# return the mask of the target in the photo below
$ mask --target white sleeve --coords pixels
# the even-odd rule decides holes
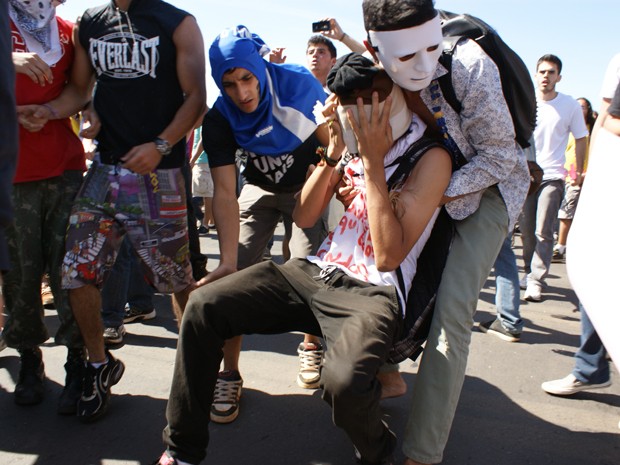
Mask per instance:
[[[602,99],[607,99],[611,100],[620,81],[620,53],[614,56],[610,61],[606,71],[600,95]]]

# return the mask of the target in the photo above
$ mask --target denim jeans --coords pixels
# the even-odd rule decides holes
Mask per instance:
[[[579,305],[581,313],[581,341],[579,349],[575,355],[575,366],[572,374],[581,382],[595,384],[600,384],[609,381],[610,377],[609,363],[606,359],[606,351],[585,310],[581,302]]]
[[[125,313],[125,304],[129,303],[131,307],[144,311],[153,309],[153,300],[154,290],[145,280],[138,258],[133,252],[130,242],[127,237],[123,240],[114,265],[110,271],[101,292],[102,304],[102,317],[105,327],[117,327],[122,324]]]
[[[495,301],[498,317],[503,327],[510,332],[515,333],[521,333],[523,328],[523,321],[520,316],[520,294],[518,270],[514,253],[512,249],[512,234],[509,234],[504,241],[494,265],[494,270],[496,278],[496,292]]]
[[[536,282],[542,285],[549,271],[553,252],[553,233],[560,205],[564,195],[564,180],[544,181],[537,191],[529,195],[526,199],[520,221],[523,244],[523,257],[526,273],[528,273],[528,280]]]

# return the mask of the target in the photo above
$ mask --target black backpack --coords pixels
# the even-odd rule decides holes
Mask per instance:
[[[451,79],[452,56],[456,46],[461,39],[466,38],[474,40],[487,54],[495,63],[499,70],[504,96],[511,114],[516,136],[516,140],[523,149],[530,146],[529,141],[536,124],[536,103],[535,90],[527,67],[522,60],[500,37],[494,29],[482,20],[467,14],[460,15],[445,11],[438,10],[442,21],[442,31],[444,38],[444,50],[439,62],[450,72],[438,80],[445,99],[458,114],[462,107],[455,94]]]
[[[454,233],[454,225],[446,210],[442,207],[430,234],[429,238],[417,260],[417,269],[409,292],[407,296],[403,330],[398,341],[392,347],[389,354],[390,363],[398,363],[408,358],[415,360],[423,350],[422,346],[428,335],[433,315],[436,296]],[[408,151],[392,163],[399,165],[387,181],[388,189],[391,189],[405,181],[417,163],[428,150],[433,147],[444,147],[439,143],[427,138],[422,138],[413,144]],[[396,271],[400,288],[404,294],[405,285],[400,266]]]

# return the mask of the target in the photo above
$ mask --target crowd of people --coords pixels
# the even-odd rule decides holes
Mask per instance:
[[[300,331],[298,386],[321,390],[336,423],[350,438],[359,464],[394,464],[396,435],[382,419],[380,400],[406,392],[392,349],[407,334],[411,294],[417,273],[424,273],[424,252],[445,216],[451,236],[439,284],[432,290],[434,309],[402,439],[405,465],[441,463],[463,383],[479,293],[491,271],[495,271],[497,318],[479,325],[479,331],[518,343],[525,326],[519,312],[520,296],[531,303],[542,302],[551,262],[571,254],[568,239],[586,174],[590,141],[599,130],[618,135],[620,63],[612,60],[605,83],[600,117],[595,119],[591,102],[557,92],[563,66],[559,57],[545,53],[535,65],[537,118],[528,149],[519,144],[496,64],[473,39],[456,42],[449,70],[442,65],[442,20],[432,0],[363,0],[366,40],[362,43],[347,35],[333,17],[324,19],[330,27],[307,40],[305,66],[287,63],[282,49],[270,49],[256,32],[240,25],[222,30],[205,50],[202,34],[192,14],[160,0],[119,0],[85,11],[75,25],[55,15],[61,0],[2,0],[2,59],[13,59],[2,69],[1,130],[0,175],[5,176],[0,207],[0,262],[6,318],[0,342],[19,351],[20,370],[13,398],[18,405],[34,405],[44,401],[45,370],[41,346],[49,337],[43,318],[42,282],[46,278],[60,323],[54,342],[67,347],[66,380],[56,411],[89,422],[99,420],[110,406],[111,388],[121,380],[126,365],[109,350],[123,341],[127,323],[155,318],[153,293],[171,294],[179,335],[159,465],[199,464],[205,457],[209,439],[208,422],[231,423],[239,416],[244,381],[239,369],[243,335]],[[556,396],[610,386],[610,374],[604,346],[582,306],[582,339],[574,371],[565,378],[543,383],[542,389]],[[264,258],[280,220],[286,225],[284,265]],[[208,272],[198,235],[217,234],[220,263]],[[211,109],[206,106],[205,59],[220,93]],[[456,110],[442,93],[437,80],[447,74],[462,108]],[[517,227],[521,235],[525,276],[520,280],[512,241]],[[352,52],[338,59],[333,40],[345,44]],[[330,226],[330,208],[340,208],[341,220]],[[94,155],[87,165],[86,142],[95,140]],[[542,171],[542,179],[532,185],[531,165]],[[80,129],[71,122],[79,114]]]

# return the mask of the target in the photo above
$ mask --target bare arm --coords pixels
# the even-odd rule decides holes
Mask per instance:
[[[39,130],[51,119],[64,119],[77,113],[84,108],[90,99],[94,82],[94,70],[91,64],[86,51],[82,46],[79,40],[79,20],[73,30],[72,37],[74,48],[74,59],[71,70],[69,82],[58,97],[44,105],[32,105],[18,106],[18,114],[21,122],[28,130],[35,131]]]
[[[421,236],[440,203],[451,176],[451,163],[449,155],[444,149],[434,148],[418,163],[393,204],[390,198],[385,178],[384,158],[393,143],[389,121],[391,98],[387,99],[382,114],[378,109],[378,95],[373,93],[373,108],[370,121],[368,121],[362,107],[362,100],[358,98],[358,113],[360,117],[359,125],[349,112],[349,120],[356,134],[364,167],[364,173],[366,185],[366,201],[371,234],[377,268],[381,271],[391,271],[397,268]]]
[[[199,284],[210,282],[237,271],[237,263],[239,232],[239,207],[236,192],[236,182],[237,176],[235,164],[211,168],[214,186],[213,207],[213,213],[217,231],[220,251],[220,261],[218,267],[203,280]]]
[[[189,163],[191,168],[192,167],[193,167],[198,159],[202,153],[204,149],[203,150],[203,145],[202,136],[201,136],[198,143],[195,148]]]
[[[324,162],[320,162],[306,181],[298,198],[293,214],[293,219],[299,228],[312,227],[321,215],[332,197],[341,178],[334,168]],[[334,160],[339,160],[345,147],[341,134],[340,127],[335,116],[336,104],[335,96],[330,96],[324,107],[324,114],[330,123],[318,125],[317,136],[322,145],[327,145],[327,156]]]
[[[345,45],[353,52],[363,53],[366,51],[366,47],[361,43],[356,40],[344,32],[339,24],[335,18],[325,18],[325,20],[329,21],[331,28],[327,31],[321,31],[320,33],[328,38],[342,42]]]
[[[177,55],[176,65],[178,78],[185,97],[184,102],[178,110],[170,123],[158,136],[173,145],[182,139],[192,128],[206,108],[205,65],[204,46],[202,37],[195,18],[187,16],[176,29],[173,35],[173,40],[176,47]],[[139,174],[146,174],[156,168],[160,163],[162,156],[157,150],[153,141],[132,148],[122,159],[125,167]]]
[[[575,140],[575,152],[577,175],[575,180],[573,181],[575,185],[581,185],[583,182],[583,170],[586,152],[587,146],[587,138],[583,137]]]

